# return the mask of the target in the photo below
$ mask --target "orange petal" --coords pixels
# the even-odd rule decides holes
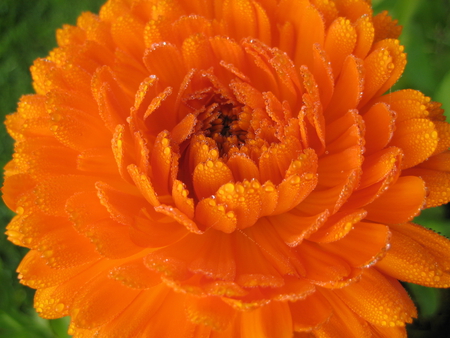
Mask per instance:
[[[330,102],[324,113],[324,115],[328,123],[331,122],[347,113],[351,109],[356,109],[361,99],[361,93],[365,92],[364,83],[364,78],[362,64],[361,60],[357,59],[352,55],[348,55],[342,62],[342,75],[337,80],[334,92]]]
[[[434,123],[427,119],[410,119],[397,124],[395,133],[390,143],[390,145],[398,147],[404,152],[404,159],[402,162],[402,169],[406,169],[414,166],[422,162],[432,155],[436,148],[438,143],[438,135]]]
[[[211,278],[223,280],[233,280],[236,273],[235,260],[233,256],[233,250],[230,236],[223,236],[222,232],[209,231],[200,236],[193,234],[189,234],[179,241],[176,245],[172,245],[149,254],[144,261],[145,265],[152,270],[157,271],[172,279],[179,280],[183,280],[192,274],[200,274]]]
[[[88,235],[87,236],[95,246],[99,253],[104,256],[112,259],[125,258],[133,255],[141,251],[143,248],[135,244],[131,239],[129,234],[130,228],[121,224],[116,222],[109,218],[99,221],[90,223],[87,230]]]
[[[168,131],[164,131],[159,133],[155,141],[153,151],[152,149],[151,158],[152,176],[158,178],[157,180],[153,180],[154,187],[156,192],[161,195],[168,195],[171,190],[170,188],[172,185],[170,181],[171,177],[170,178],[172,162],[175,160],[175,155],[170,143],[171,141]]]
[[[328,57],[320,45],[314,43],[313,48],[313,57],[314,67],[312,68],[312,72],[317,83],[320,83],[320,100],[324,109],[326,109],[329,103],[334,91],[334,80],[333,73]]]
[[[282,276],[271,263],[267,261],[267,256],[263,252],[265,247],[260,247],[252,236],[247,234],[246,231],[253,228],[249,228],[248,230],[243,230],[236,232],[235,239],[235,254],[239,259],[236,266],[236,283],[244,287],[248,287],[253,288],[257,286],[266,287],[279,287],[284,284],[284,280]]]
[[[431,157],[427,160],[418,165],[419,168],[423,168],[433,170],[446,172],[450,172],[450,151],[448,150],[446,151],[441,153],[433,156]]]
[[[100,261],[93,264],[79,266],[74,268],[59,270],[52,270],[51,274],[53,278],[52,279],[63,277],[70,277],[51,287],[44,286],[48,279],[45,279],[45,272],[42,276],[43,288],[38,289],[35,296],[34,305],[37,311],[42,318],[52,319],[70,315],[69,311],[78,293],[95,274],[100,273],[111,266],[111,265],[104,264],[104,261]],[[37,268],[41,267],[38,263]]]
[[[344,237],[338,241],[327,243],[320,244],[322,248],[342,258],[353,266],[358,268],[372,265],[384,257],[389,247],[390,234],[389,229],[387,226],[381,224],[362,222],[358,222],[353,227],[351,231]]]
[[[407,338],[407,332],[406,327],[398,327],[400,326],[394,327],[385,327],[374,325],[370,325],[370,326],[372,330],[372,337],[377,338]]]
[[[195,216],[202,229],[206,231],[211,228],[217,229],[226,233],[232,233],[236,229],[237,225],[237,220],[236,215],[234,211],[226,211],[225,205],[221,204],[217,204],[215,200],[211,198],[205,198],[198,203],[195,210]]]
[[[328,218],[325,222],[318,230],[307,237],[307,239],[318,243],[328,243],[333,242],[339,240],[348,234],[356,223],[360,221],[366,216],[365,210],[359,209],[361,210],[351,211],[339,212],[335,214]]]
[[[405,322],[412,323],[412,317],[417,317],[417,312],[413,303],[406,292],[398,281],[389,277],[385,277],[375,269],[365,269],[363,274],[361,280],[345,288],[335,290],[335,294],[350,308],[363,318],[373,324],[383,326],[404,326]]]
[[[283,338],[288,338],[292,337],[292,319],[289,307],[286,302],[273,302],[268,305],[261,307],[253,311],[242,312],[241,331],[241,338],[251,338],[255,337],[268,338],[272,337]]]
[[[91,86],[92,91],[97,103],[100,116],[108,129],[113,133],[117,124],[125,124],[125,120],[128,115],[128,111],[131,104],[129,97],[127,97],[119,86],[115,78],[115,75],[108,65],[96,69],[94,76],[92,77]]]
[[[354,22],[358,20],[361,17],[372,17],[372,9],[370,3],[365,1],[343,0],[336,0],[336,6],[338,10],[340,15],[348,18]]]
[[[388,93],[376,99],[377,102],[383,102],[387,104],[392,110],[396,112],[396,121],[400,122],[411,119],[416,118],[424,118],[428,117],[430,113],[427,107],[429,100],[424,94],[416,90],[409,89],[406,89]]]
[[[318,214],[328,209],[333,213],[337,212],[342,205],[347,201],[352,194],[353,190],[356,188],[358,172],[355,170],[348,175],[347,180],[342,183],[337,185],[334,187],[322,190],[314,190],[306,197],[304,201],[297,206],[298,210],[303,212],[308,215]]]
[[[275,229],[279,235],[287,245],[292,246],[300,245],[304,238],[314,233],[323,225],[327,218],[329,213],[327,210],[317,215],[311,216],[306,216],[294,209],[275,216],[268,217],[269,222],[273,224]]]
[[[283,286],[276,288],[266,288],[262,290],[267,299],[271,299],[272,301],[293,302],[304,299],[310,295],[315,292],[315,286],[311,282],[304,278],[298,277],[285,276],[285,282]]]
[[[397,279],[427,286],[434,287],[448,287],[450,284],[450,274],[446,271],[449,266],[448,259],[442,255],[449,249],[448,239],[440,238],[430,230],[423,229],[419,226],[405,225],[392,227],[391,249],[388,252],[385,258],[378,263],[377,268],[384,273]],[[404,230],[412,230],[411,235]]]
[[[184,40],[182,44],[181,51],[183,59],[183,65],[188,69],[207,69],[214,66],[215,60],[209,39],[202,35],[198,34],[191,36]],[[181,81],[176,82],[171,83],[181,83]]]
[[[168,287],[161,283],[161,284],[140,293],[122,313],[112,321],[101,327],[100,334],[106,336],[104,337],[118,335],[122,338],[133,338],[140,334],[149,324],[155,320],[154,317],[164,303],[167,299],[167,294],[171,291]]]
[[[28,174],[18,174],[14,175],[5,177],[4,182],[2,189],[2,197],[5,204],[12,210],[17,210],[18,206],[17,203],[24,194],[30,191],[35,187],[36,183],[34,179]]]
[[[195,168],[193,174],[193,180],[194,188],[196,195],[199,200],[216,194],[219,188],[223,185],[234,181],[232,173],[228,166],[221,160],[209,160],[203,163],[199,163]]]
[[[368,338],[372,337],[370,329],[366,321],[352,311],[335,293],[335,291],[331,291],[320,289],[320,291],[333,308],[333,314],[328,322],[323,325],[316,330],[315,330],[314,334],[316,338],[327,338],[335,336],[336,332],[345,337],[349,337]]]
[[[196,297],[188,296],[186,300],[186,313],[189,320],[196,324],[208,325],[217,331],[222,331],[226,329],[234,319],[236,312],[227,304],[218,297]]]
[[[306,278],[315,284],[320,285],[329,285],[342,280],[351,274],[351,268],[347,262],[335,255],[321,249],[320,245],[307,241],[303,241],[302,245],[298,246],[296,250],[300,259],[304,264],[306,271]]]
[[[343,117],[336,120],[327,126],[327,154],[335,154],[357,145],[357,146],[362,147],[363,143],[363,136],[364,132],[363,121],[356,110],[349,110]]]
[[[344,61],[354,50],[357,40],[357,35],[355,30],[350,21],[343,17],[339,17],[332,23],[328,29],[325,41],[324,48],[329,57],[333,71],[334,78],[337,78],[341,71]]]
[[[72,175],[63,175],[61,176],[55,176],[41,181],[36,187],[35,194],[38,200],[38,205],[43,212],[49,215],[59,216],[63,217],[66,216],[65,211],[65,204],[68,198],[76,193],[84,191],[91,191],[95,188],[94,184],[95,179],[84,176]]]
[[[142,195],[151,205],[155,207],[160,205],[157,195],[153,186],[148,176],[143,173],[139,171],[138,167],[135,165],[129,165],[127,168],[128,172],[136,186]]]
[[[189,192],[186,188],[185,184],[181,181],[175,180],[173,185],[172,192],[172,197],[178,209],[191,219],[194,218],[194,201],[192,198],[188,198]]]
[[[282,181],[278,187],[279,196],[277,206],[273,213],[274,215],[283,213],[295,207],[307,198],[316,186],[317,184],[317,174],[306,173],[301,176],[297,174],[292,175],[286,178]]]
[[[274,224],[263,218],[259,222],[257,226],[249,228],[245,232],[249,239],[252,239],[262,250],[262,254],[266,257],[267,263],[275,267],[280,274],[298,277],[299,276],[304,276],[304,268],[301,262],[291,250],[278,235],[275,229],[277,227],[283,226],[283,223]],[[254,228],[257,227],[257,232]]]
[[[302,300],[291,302],[289,304],[293,321],[294,331],[299,332],[308,332],[316,329],[328,321],[332,314],[332,308],[325,298],[318,292],[316,292]]]
[[[359,146],[352,146],[340,152],[322,156],[318,162],[318,174],[319,178],[318,185],[322,187],[332,187],[337,185],[346,180],[351,172],[356,169],[360,169],[363,160],[362,153],[362,147],[358,145]]]
[[[194,126],[196,125],[197,121],[196,117],[192,114],[187,114],[172,130],[172,134],[171,132],[172,140],[177,144],[179,144],[186,140],[192,133],[194,130]]]
[[[148,289],[153,287],[161,283],[160,275],[146,268],[142,258],[139,258],[117,266],[113,268],[110,272],[110,276],[111,278],[121,282],[123,284],[128,287],[136,289]]]
[[[82,151],[94,147],[103,147],[109,145],[111,140],[111,133],[106,128],[101,120],[93,114],[72,108],[48,105],[48,109],[52,117],[50,129],[58,140],[63,144],[68,147],[78,151]]]
[[[382,149],[387,145],[394,135],[395,125],[395,112],[389,108],[388,104],[382,103],[377,103],[371,107],[363,116],[366,128],[364,137],[365,139],[366,155]]]
[[[153,316],[149,322],[147,318],[146,328],[140,332],[143,337],[149,338],[172,337],[182,336],[180,337],[190,336],[195,330],[195,324],[193,324],[187,319],[185,307],[179,305],[185,303],[185,295],[171,291],[170,291],[162,302],[158,302],[157,304],[161,304]],[[167,325],[167,318],[171,318],[171,325]],[[147,303],[147,300],[143,299],[143,302]]]
[[[141,247],[145,247],[156,248],[165,246],[175,242],[187,234],[187,230],[173,219],[159,213],[154,212],[151,214],[147,212],[145,217],[135,217],[133,226],[129,230],[130,239],[137,245]]]
[[[39,252],[35,250],[31,250],[26,255],[19,265],[17,269],[21,283],[33,288],[47,288],[63,284],[74,276],[87,268],[91,264],[74,266],[68,268],[58,269],[51,268],[46,262],[46,261]],[[96,253],[95,254],[97,262],[100,258]]]
[[[313,55],[304,51],[309,51],[314,44],[323,45],[325,36],[325,26],[321,15],[317,9],[305,1],[281,1],[278,6],[277,11],[275,15],[279,16],[278,22],[290,22],[294,26],[294,30],[296,34],[294,43],[295,49],[293,58],[292,58],[296,65],[305,65],[311,68],[313,63]],[[316,27],[312,32],[310,27]]]
[[[139,195],[114,188],[103,182],[96,182],[95,186],[97,190],[97,194],[101,204],[106,208],[113,219],[118,222],[125,225],[131,225],[133,222],[133,216],[137,214],[139,210],[146,206],[146,201]]]
[[[35,60],[32,67],[30,69],[33,80],[33,86],[37,94],[45,95],[49,91],[56,88],[62,88],[66,89],[68,87],[65,81],[61,70],[55,63],[45,59],[40,58]]]
[[[375,29],[375,35],[374,42],[376,42],[387,38],[391,38],[395,39],[398,38],[402,30],[402,26],[397,25],[399,20],[394,20],[389,16],[387,11],[382,11],[382,12],[373,17],[372,21]]]
[[[100,176],[107,175],[114,175],[118,174],[118,170],[116,162],[114,158],[110,147],[103,148],[95,148],[87,149],[79,154],[77,158],[77,162],[76,167],[80,171]]]
[[[398,170],[399,170],[400,163],[402,156],[400,149],[395,147],[389,147],[375,153],[371,155],[365,157],[362,167],[363,172],[361,176],[361,180],[360,184],[359,189],[363,189],[367,187],[375,184],[386,178],[389,174]]]
[[[148,48],[144,54],[143,61],[149,72],[160,78],[164,85],[182,83],[186,70],[181,54],[177,47],[169,43],[161,43],[157,44],[153,44],[149,50]]]
[[[197,34],[201,34],[208,37],[212,36],[212,25],[210,21],[204,17],[199,15],[190,15],[188,16],[182,16],[178,18],[171,24],[172,26],[173,34],[176,35],[178,41],[182,41],[188,38],[189,36]],[[157,22],[156,27],[160,26]],[[163,39],[159,39],[159,41],[163,41]],[[194,13],[199,13],[197,12],[191,12]]]
[[[375,30],[371,19],[371,15],[369,16],[362,16],[357,19],[355,24],[355,28],[357,35],[357,40],[355,48],[353,54],[358,58],[364,59],[367,55],[371,49],[375,34]],[[367,5],[369,4],[362,2],[358,3],[361,4]]]
[[[139,60],[143,54],[145,49],[143,38],[144,26],[142,22],[135,17],[127,13],[122,13],[112,21],[111,30],[111,34],[114,41],[117,46]]]
[[[105,274],[100,274],[88,283],[78,294],[72,306],[71,311],[72,320],[77,327],[91,329],[102,325],[112,320],[129,306],[132,301],[137,297],[140,291],[122,286],[118,281],[111,279]],[[110,296],[113,292],[120,292],[120,298]]]
[[[392,39],[386,39],[373,45],[373,51],[364,61],[364,65],[366,72],[365,88],[362,100],[360,104],[361,106],[367,102],[373,96],[378,96],[382,94],[395,84],[402,74],[406,64],[406,54],[403,53],[404,47],[400,45],[398,40]]]
[[[234,154],[227,160],[227,165],[231,170],[236,181],[241,181],[254,179],[259,180],[259,170],[255,163],[249,158],[243,154]]]
[[[258,181],[252,180],[251,182],[247,181],[239,182],[235,184],[231,183],[227,183],[219,188],[216,194],[217,203],[226,205],[226,210],[231,211],[235,214],[237,221],[237,227],[243,229],[252,225],[258,220],[262,210],[262,196],[261,192],[263,189]]]
[[[178,209],[173,207],[169,205],[162,204],[158,206],[153,209],[157,212],[168,216],[177,222],[182,225],[189,231],[193,233],[200,234],[202,234],[202,231],[200,230],[195,222],[185,214]]]
[[[112,151],[116,162],[117,167],[122,178],[128,181],[129,177],[127,173],[127,167],[132,161],[131,155],[133,152],[131,147],[132,141],[130,136],[127,130],[125,130],[125,125],[117,125],[111,142]]]
[[[426,191],[424,182],[421,178],[413,176],[405,176],[399,178],[396,183],[391,186],[387,191],[374,201],[365,207],[368,213],[366,218],[374,222],[389,223],[395,224],[409,221],[420,212],[425,202]]]
[[[435,128],[438,135],[438,143],[435,150],[433,154],[438,154],[449,149],[450,147],[450,126],[447,122],[441,121],[434,121]],[[433,137],[433,133],[431,136]]]

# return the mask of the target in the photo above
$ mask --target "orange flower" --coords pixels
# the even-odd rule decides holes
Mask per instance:
[[[21,283],[37,289],[34,306],[44,319],[71,315],[69,333],[77,337],[170,337],[253,338],[324,337],[405,337],[405,324],[417,315],[414,305],[397,279],[433,287],[450,286],[449,240],[410,222],[422,209],[447,203],[450,198],[450,126],[445,122],[439,105],[415,90],[403,90],[382,95],[400,78],[407,60],[397,39],[401,29],[385,12],[373,17],[370,0],[109,0],[98,14],[82,13],[76,27],[66,26],[57,32],[58,46],[46,59],[38,59],[31,69],[37,94],[22,97],[17,112],[7,118],[8,131],[16,139],[14,159],[5,167],[4,202],[18,213],[7,228],[10,241],[31,249],[18,268]]]

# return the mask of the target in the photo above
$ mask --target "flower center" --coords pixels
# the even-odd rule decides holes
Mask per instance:
[[[209,137],[215,141],[219,150],[220,156],[226,155],[233,146],[239,148],[244,145],[247,137],[247,131],[243,122],[242,124],[241,115],[242,107],[237,106],[233,106],[230,104],[225,104],[218,107],[213,115],[214,119],[212,119],[205,131],[205,136]]]

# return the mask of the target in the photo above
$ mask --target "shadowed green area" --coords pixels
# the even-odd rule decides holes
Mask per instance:
[[[0,113],[2,121],[5,115],[15,111],[18,99],[23,94],[32,93],[31,78],[28,70],[34,59],[47,56],[50,50],[56,46],[55,31],[64,24],[75,24],[77,18],[82,11],[90,11],[97,12],[104,0],[0,0]],[[404,75],[395,88],[417,88],[441,103],[450,112],[450,0],[373,0],[376,12],[386,9],[404,26],[401,41],[408,55],[408,64]],[[39,318],[31,305],[34,291],[19,284],[15,270],[26,251],[9,243],[4,236],[0,234],[0,337],[23,338],[58,338],[69,337],[66,333],[68,320],[64,318],[50,321]],[[449,316],[449,292],[412,285],[406,285],[419,309],[421,318],[409,328],[410,337],[447,337],[445,323]],[[450,228],[444,207],[424,211],[416,221],[450,237]],[[11,158],[13,145],[2,124],[0,130],[0,163],[2,167]],[[0,211],[0,226],[3,230],[13,214],[1,204]]]

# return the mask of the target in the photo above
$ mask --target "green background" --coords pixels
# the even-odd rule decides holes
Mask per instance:
[[[17,102],[21,95],[32,92],[29,68],[35,58],[45,57],[52,48],[56,46],[55,31],[65,23],[74,24],[80,13],[84,11],[97,12],[104,0],[0,0],[0,119],[3,120],[5,115],[15,111]],[[450,110],[450,0],[372,0],[376,12],[386,9],[404,26],[401,41],[408,55],[408,65],[396,88],[416,88],[443,104],[444,109]],[[69,337],[66,333],[68,322],[66,318],[55,320],[44,320],[37,316],[32,306],[32,299],[34,291],[19,284],[15,270],[26,251],[9,243],[4,236],[0,234],[0,338],[56,338]],[[405,285],[419,308],[419,319],[408,327],[409,337],[448,337],[450,328],[450,291],[438,290],[412,285]],[[426,210],[418,217],[417,222],[430,227],[450,238],[449,209],[442,207]],[[1,168],[12,157],[12,141],[6,133],[4,126],[0,124],[0,164]],[[0,228],[4,229],[13,214],[0,204]]]

